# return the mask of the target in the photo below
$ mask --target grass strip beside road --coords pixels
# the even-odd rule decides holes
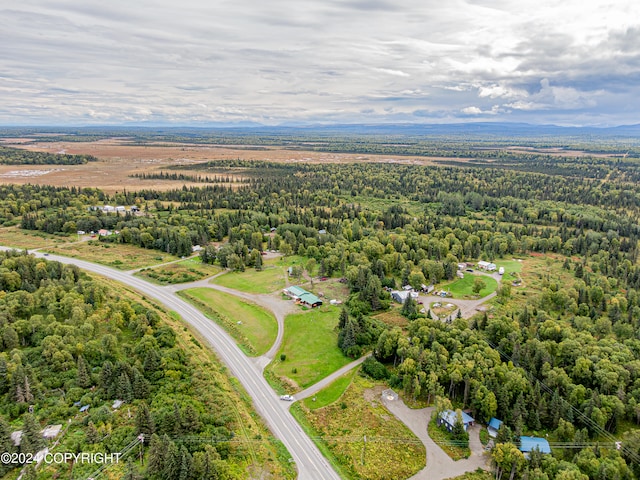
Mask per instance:
[[[327,457],[340,463],[340,469],[336,468],[342,478],[352,478],[376,480],[383,478],[408,478],[424,468],[426,461],[426,452],[423,444],[405,425],[394,417],[381,403],[380,395],[384,388],[383,384],[355,375],[353,380],[339,400],[323,408],[310,410],[302,403],[293,405],[299,410],[293,414],[303,426],[309,425],[307,432],[316,442],[321,450]],[[332,456],[327,455],[320,442],[325,443]]]
[[[333,403],[339,399],[350,385],[354,376],[359,368],[355,368],[337,379],[328,386],[313,396],[305,399],[304,404],[311,410],[313,410],[324,407]]]
[[[245,301],[226,293],[204,287],[180,291],[178,294],[194,305],[208,317],[220,325],[232,336],[244,353],[250,356],[259,356],[268,351],[277,337],[277,321],[271,313],[259,306]]]
[[[177,259],[177,257],[155,250],[146,249],[132,245],[103,242],[97,240],[45,248],[42,250],[55,254],[84,260],[108,266],[125,271],[169,262]]]

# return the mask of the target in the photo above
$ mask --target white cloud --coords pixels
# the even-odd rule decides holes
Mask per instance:
[[[635,117],[629,106],[637,103],[640,87],[640,3],[627,0],[611,0],[607,5],[579,0],[456,0],[442,3],[408,0],[399,4],[382,0],[372,2],[311,0],[301,3],[278,0],[260,4],[254,0],[113,1],[25,0],[1,11],[4,22],[0,34],[0,123],[65,123],[139,121],[169,121],[181,123],[248,120],[269,122],[314,121],[439,121],[486,114],[507,121],[517,111],[519,120],[544,121],[570,115],[583,121],[623,123]]]

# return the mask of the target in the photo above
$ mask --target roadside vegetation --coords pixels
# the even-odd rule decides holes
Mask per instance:
[[[383,389],[377,384],[356,374],[351,383],[339,400],[321,408],[310,410],[304,405],[296,405],[296,416],[303,416],[312,436],[317,438],[316,442],[323,445],[340,465],[344,473],[343,478],[376,480],[382,478],[407,478],[424,468],[426,460],[425,448],[409,429],[389,413],[382,404],[379,397]]]
[[[50,253],[81,259],[101,264],[122,270],[130,270],[148,267],[154,265],[171,261],[177,260],[177,257],[160,252],[146,249],[130,245],[118,245],[91,239],[90,241],[65,245],[47,246],[43,250]]]
[[[266,353],[273,344],[277,335],[277,323],[273,315],[259,306],[242,300],[232,295],[212,289],[203,287],[179,291],[179,295],[191,302],[207,316],[221,325],[236,341],[241,349],[249,356],[258,356]]]
[[[75,267],[12,252],[0,254],[3,294],[0,298],[1,337],[0,346],[0,441],[4,453],[34,453],[48,446],[52,452],[122,452],[143,433],[147,441],[118,463],[106,466],[106,474],[113,478],[143,475],[147,478],[240,478],[269,475],[279,478],[295,478],[295,472],[268,431],[253,415],[250,401],[237,385],[229,380],[211,352],[178,321],[125,287],[83,274]],[[68,474],[68,464],[42,463],[35,472],[32,466],[27,469],[27,478],[55,478]],[[40,431],[44,426],[60,424],[62,429],[55,439],[45,440]],[[75,463],[74,476],[88,477],[97,465]],[[4,464],[0,473],[14,479],[19,466]],[[20,446],[15,447],[9,435],[16,430],[23,430]]]

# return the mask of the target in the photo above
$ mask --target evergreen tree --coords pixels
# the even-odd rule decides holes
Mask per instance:
[[[83,356],[79,354],[77,362],[77,381],[78,385],[82,388],[87,388],[91,386],[91,380],[89,367]]]
[[[465,431],[462,417],[462,413],[459,409],[456,413],[456,419],[453,426],[451,431],[452,435],[455,440],[457,446],[464,448],[468,448],[469,444],[469,434]]]
[[[120,375],[117,382],[116,391],[116,396],[120,399],[130,402],[133,398],[133,391],[129,377],[126,372],[123,371]]]
[[[191,478],[193,466],[193,460],[191,455],[187,449],[183,444],[180,448],[180,468],[177,480],[188,480]]]
[[[45,446],[45,442],[41,434],[41,427],[34,416],[28,413],[23,416],[23,425],[20,446],[20,451],[23,453],[35,453],[41,450]]]
[[[403,304],[401,311],[402,315],[410,320],[414,320],[418,315],[417,303],[409,294]]]
[[[134,367],[132,370],[133,376],[132,387],[134,398],[139,399],[144,399],[148,397],[150,393],[150,384],[148,380],[142,375],[138,369]]]
[[[173,408],[172,422],[173,426],[173,434],[177,436],[177,435],[181,435],[182,431],[183,431],[182,426],[182,417],[180,409],[177,403],[174,401]]]
[[[147,474],[154,478],[161,478],[166,466],[168,447],[170,440],[165,434],[162,438],[156,434],[152,434],[149,449],[148,457]]]
[[[136,413],[135,421],[136,429],[136,434],[143,434],[147,437],[152,435],[155,430],[155,425],[150,413],[148,406],[146,402],[141,402],[141,403]]]
[[[340,313],[339,317],[338,326],[338,330],[340,330],[344,329],[349,319],[349,316],[348,311],[345,306],[343,306]]]
[[[190,434],[194,434],[198,433],[202,429],[202,425],[199,414],[193,405],[189,404],[183,409],[182,422],[183,428],[185,432],[189,432]]]
[[[0,453],[14,453],[16,449],[11,438],[11,430],[9,425],[5,420],[4,416],[0,415]],[[14,467],[14,465],[7,463],[0,463],[0,475],[4,475]]]
[[[107,395],[109,399],[112,396],[108,394],[112,390],[113,378],[113,365],[111,361],[107,360],[103,363],[102,369],[100,373],[100,387]]]

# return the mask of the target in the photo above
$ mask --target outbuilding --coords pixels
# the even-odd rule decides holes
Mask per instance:
[[[549,443],[545,438],[538,437],[520,436],[520,446],[519,450],[524,454],[525,458],[529,459],[529,455],[532,451],[537,450],[544,454],[551,454],[551,449]]]
[[[498,431],[502,425],[503,424],[502,420],[500,420],[494,417],[492,417],[489,422],[487,429],[488,432],[490,437],[495,438],[497,437]]]

